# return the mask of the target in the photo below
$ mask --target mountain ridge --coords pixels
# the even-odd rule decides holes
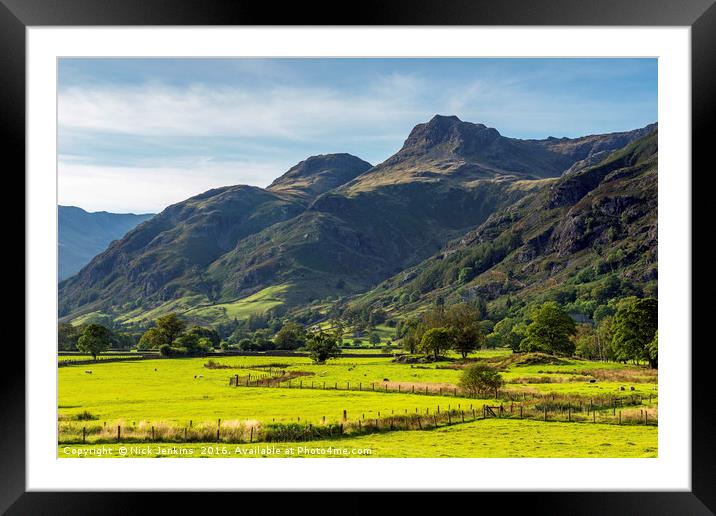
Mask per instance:
[[[416,125],[397,154],[375,166],[347,154],[330,155],[340,163],[329,168],[308,158],[290,169],[265,189],[238,186],[212,190],[168,208],[152,220],[150,225],[116,243],[81,271],[77,278],[60,286],[60,316],[72,318],[92,310],[110,310],[121,317],[164,306],[193,306],[230,306],[249,296],[274,295],[280,285],[280,297],[272,300],[288,309],[332,296],[349,296],[368,291],[391,276],[419,264],[450,242],[484,223],[493,214],[515,204],[578,163],[577,157],[592,155],[590,148],[608,153],[647,130],[592,136],[583,139],[519,140],[504,137],[496,130],[450,117],[437,116],[426,123]],[[231,309],[225,309],[216,316],[226,320]]]

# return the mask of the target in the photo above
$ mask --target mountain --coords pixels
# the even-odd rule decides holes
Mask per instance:
[[[370,164],[347,154],[312,157],[292,168],[287,174],[296,174],[300,179],[289,189],[290,178],[281,177],[268,189],[242,185],[213,189],[171,206],[111,245],[82,269],[78,275],[60,284],[60,315],[114,308],[122,305],[133,308],[143,308],[186,296],[197,296],[207,302],[214,300],[221,288],[206,272],[206,267],[236,246],[239,241],[276,223],[293,218],[305,210],[308,203],[332,184],[330,180],[305,181],[311,171],[318,175],[330,175],[333,169],[338,176],[350,179],[370,168]]]
[[[503,317],[509,310],[536,301],[555,299],[588,317],[592,317],[594,310],[616,296],[655,294],[657,274],[657,180],[658,156],[656,127],[652,127],[652,132],[616,151],[605,155],[595,163],[584,165],[560,177],[541,182],[541,186],[506,209],[495,212],[480,226],[448,244],[444,249],[417,265],[399,273],[351,303],[353,309],[380,309],[395,313],[411,312],[440,298],[447,303],[479,299],[487,302],[489,312]]]
[[[265,189],[237,185],[210,191],[170,207],[98,256],[75,277],[60,285],[60,314],[68,319],[93,311],[108,311],[121,322],[141,324],[162,313],[173,309],[198,322],[212,323],[267,310],[288,309],[330,297],[355,295],[366,292],[387,279],[428,259],[450,242],[486,222],[489,217],[542,190],[544,186],[596,153],[612,151],[640,136],[645,130],[575,139],[521,140],[502,136],[497,130],[449,116],[437,116],[413,129],[399,152],[375,167],[348,154],[312,157],[298,164]]]
[[[123,214],[109,213],[104,211],[91,213],[75,206],[58,206],[58,229],[59,261],[58,272],[60,281],[75,274],[95,256],[105,249],[114,240],[119,239],[139,224],[151,218],[154,214]]]

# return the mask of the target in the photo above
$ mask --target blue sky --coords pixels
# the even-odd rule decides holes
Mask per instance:
[[[217,186],[243,184],[265,186],[296,163],[312,155],[345,151],[377,165],[398,150],[414,125],[429,120],[434,114],[455,115],[466,121],[483,123],[499,130],[503,135],[518,138],[572,137],[638,128],[657,120],[657,59],[61,59],[59,66],[58,105],[59,151],[59,204],[76,205],[91,211],[158,212],[168,205]]]

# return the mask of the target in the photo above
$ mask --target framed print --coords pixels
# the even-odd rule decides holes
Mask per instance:
[[[127,491],[418,491],[515,492],[514,503],[582,513],[710,514],[713,509],[713,414],[708,411],[710,350],[693,339],[692,314],[704,304],[692,302],[692,203],[692,169],[705,159],[713,95],[715,9],[710,2],[687,2],[677,9],[638,1],[615,5],[550,1],[492,7],[419,3],[366,6],[346,25],[324,14],[318,26],[309,11],[273,13],[253,5],[175,3],[170,11],[153,4],[3,2],[3,112],[7,150],[26,172],[26,334],[24,354],[7,346],[13,366],[5,377],[3,508],[12,514],[65,511],[128,512]],[[178,495],[169,502],[187,511],[193,503]]]

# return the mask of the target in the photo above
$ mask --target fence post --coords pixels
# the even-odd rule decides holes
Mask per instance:
[[[568,408],[568,421],[571,422],[571,403]]]
[[[152,426],[151,429],[151,438],[153,442],[155,439],[155,435],[154,426]]]
[[[433,415],[434,425],[436,429],[438,427],[437,420],[435,415]]]
[[[218,419],[217,428],[217,442],[219,441],[220,437],[220,425],[221,419]]]
[[[520,419],[524,418],[523,417],[523,406],[524,405],[520,404]]]
[[[254,428],[253,425],[250,429],[250,443],[252,443],[253,442],[253,438]]]
[[[543,408],[544,412],[544,421],[547,421],[547,409],[546,404]]]
[[[621,425],[621,421],[622,417],[621,416],[622,412],[620,410],[619,413],[619,423],[617,424]]]
[[[83,444],[85,443],[86,439],[86,427],[83,427],[82,434],[82,440]]]
[[[343,411],[343,419],[344,421],[347,420],[347,412],[345,408]]]
[[[117,430],[117,442],[121,441],[120,440],[121,434],[121,427],[122,426],[118,425]]]

